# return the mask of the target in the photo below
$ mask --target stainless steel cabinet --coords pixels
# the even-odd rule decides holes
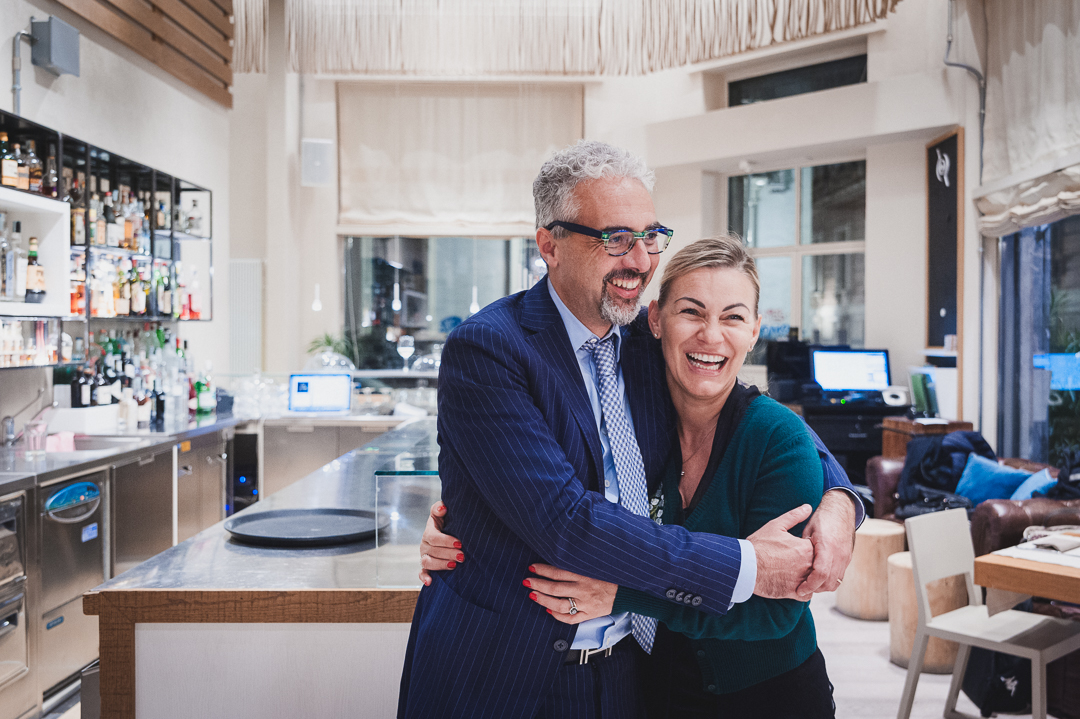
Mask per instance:
[[[101,500],[108,472],[100,471],[71,477],[37,489],[38,526],[40,554],[40,588],[35,613],[39,669],[39,686],[45,691],[71,677],[98,656],[98,638],[97,617],[83,615],[80,595],[105,581],[102,516]]]
[[[226,442],[221,433],[213,433],[180,444],[178,455],[177,496],[177,540],[182,542],[225,518],[225,487],[227,460]]]
[[[156,555],[172,546],[172,449],[141,457],[126,464],[114,466],[111,492],[112,574],[117,575]]]
[[[313,472],[340,456],[338,452],[338,427],[330,425],[317,425],[307,422],[298,421],[285,426],[265,426],[263,436],[264,445],[263,462],[262,493],[266,495],[272,494]]]

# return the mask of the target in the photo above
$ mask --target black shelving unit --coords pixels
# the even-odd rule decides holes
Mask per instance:
[[[87,348],[93,336],[91,324],[210,321],[213,316],[212,192],[207,189],[69,136],[0,110],[0,130],[17,139],[33,139],[44,164],[50,144],[55,146],[59,177],[54,198],[68,202],[72,211],[71,250],[68,262],[69,292],[77,292],[80,281],[72,279],[72,268],[81,263],[85,273],[81,282],[84,299],[80,314],[74,305],[71,314],[60,318],[64,331],[73,337],[82,337]],[[148,265],[151,279],[156,271],[167,273],[172,293],[171,312],[158,312],[156,297],[152,297],[145,316],[96,317],[91,282],[95,266],[104,262],[119,264],[116,257]],[[144,252],[109,246],[105,237],[97,238],[91,227],[91,196],[122,187],[151,200],[149,246]],[[197,318],[184,317],[179,293],[184,256],[206,258],[204,303]],[[202,224],[197,233],[180,231],[178,224],[194,199],[202,215]]]

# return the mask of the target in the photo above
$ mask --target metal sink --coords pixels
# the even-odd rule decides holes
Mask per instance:
[[[143,441],[141,438],[131,437],[106,436],[88,435],[76,435],[74,439],[75,450],[80,451],[85,451],[121,449],[133,447]]]

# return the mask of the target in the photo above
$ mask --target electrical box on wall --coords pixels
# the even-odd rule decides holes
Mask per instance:
[[[301,186],[308,187],[327,187],[333,185],[333,154],[334,144],[332,140],[318,139],[302,139],[301,150]]]
[[[31,21],[31,33],[33,40],[31,60],[33,65],[42,67],[56,75],[67,74],[79,76],[80,72],[79,53],[79,31],[75,28],[56,17],[51,17],[43,21]]]

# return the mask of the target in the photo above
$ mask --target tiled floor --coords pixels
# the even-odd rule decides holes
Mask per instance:
[[[835,594],[815,595],[811,606],[816,623],[819,645],[825,657],[830,677],[834,684],[838,719],[890,719],[895,717],[907,671],[893,664],[888,660],[889,622],[866,622],[849,618],[835,611]],[[951,676],[923,674],[919,682],[911,719],[936,719],[941,717]],[[48,719],[80,719],[79,704],[70,708],[62,707],[63,711],[49,715]],[[980,713],[962,692],[957,709],[975,717]]]

